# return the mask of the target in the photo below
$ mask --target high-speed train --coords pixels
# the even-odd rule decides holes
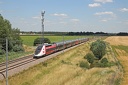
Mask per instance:
[[[54,53],[58,51],[63,50],[70,47],[77,45],[81,43],[87,42],[89,39],[90,38],[82,38],[82,39],[68,40],[68,41],[53,43],[55,44],[45,44],[39,45],[36,49],[34,54],[34,58],[39,58],[44,56],[47,55]]]

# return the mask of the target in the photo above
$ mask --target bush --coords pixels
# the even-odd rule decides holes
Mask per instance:
[[[3,48],[1,44],[0,46],[0,55],[3,55],[5,53],[4,49],[1,48]]]
[[[110,67],[110,64],[108,63],[103,63],[99,62],[97,66],[98,67]]]
[[[106,43],[104,41],[98,40],[94,42],[93,42],[90,47],[91,52],[92,51],[96,58],[100,59],[99,60],[105,55],[106,51]]]
[[[51,43],[51,41],[47,38],[42,39],[44,38],[36,38],[34,41],[33,45],[35,46],[39,44],[42,44],[44,40],[44,43]]]
[[[5,52],[3,49],[0,49],[0,55],[3,55]]]
[[[103,58],[101,61],[101,63],[103,63],[107,64],[108,62],[107,58]]]
[[[103,58],[98,64],[97,62],[97,67],[110,67],[114,65],[114,63],[108,62],[107,58]]]
[[[92,64],[93,63],[95,58],[93,54],[91,53],[87,53],[89,54],[85,54],[87,55],[83,58],[87,59],[88,62]]]
[[[23,47],[18,45],[15,45],[13,48],[14,53],[15,52],[24,51]]]
[[[82,61],[80,62],[80,66],[81,68],[85,68],[89,69],[90,67],[88,63],[89,62]]]

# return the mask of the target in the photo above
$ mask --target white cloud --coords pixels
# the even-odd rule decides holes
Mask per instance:
[[[128,20],[123,20],[125,21],[119,21],[116,23],[128,25]]]
[[[109,2],[113,2],[113,0],[93,0],[96,2],[106,3]]]
[[[81,20],[77,19],[71,19],[71,21],[75,22],[79,22]]]
[[[25,18],[20,18],[20,20],[25,20]]]
[[[102,15],[114,15],[114,13],[113,12],[109,12],[105,11],[107,12],[98,12],[94,14],[99,16]]]
[[[64,21],[58,23],[62,24],[66,24],[66,22],[62,22]]]
[[[107,22],[114,19],[112,18],[106,18],[99,20],[103,22]]]
[[[103,22],[107,22],[109,20],[105,19],[100,20]]]
[[[126,20],[122,22],[123,24],[128,25],[128,20]]]
[[[31,25],[35,26],[39,24],[37,23],[32,23]]]
[[[121,8],[120,11],[123,12],[128,12],[128,8]]]
[[[87,6],[92,7],[98,7],[102,5],[99,3],[92,3],[94,4],[90,4]]]
[[[35,19],[41,19],[41,17],[39,16],[35,16],[31,18]]]
[[[45,23],[51,23],[51,21],[47,20],[45,20]]]
[[[66,17],[69,15],[65,14],[60,14],[56,13],[51,15],[55,16],[64,17]]]
[[[127,25],[128,25],[128,21],[124,23],[126,24]]]

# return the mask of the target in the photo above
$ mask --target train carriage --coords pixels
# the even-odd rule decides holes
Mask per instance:
[[[66,48],[68,48],[72,46],[72,41],[70,40],[68,41],[66,41],[65,44]]]
[[[39,58],[43,56],[51,54],[55,52],[63,50],[72,46],[74,46],[81,43],[85,42],[89,40],[88,38],[82,38],[82,39],[68,40],[68,41],[53,43],[55,44],[43,44],[38,46],[35,51],[34,58]]]
[[[57,52],[58,51],[65,49],[65,42],[57,42],[56,45]]]
[[[49,45],[45,45],[46,54],[44,55],[48,55],[53,53],[56,52],[56,44],[47,44]]]

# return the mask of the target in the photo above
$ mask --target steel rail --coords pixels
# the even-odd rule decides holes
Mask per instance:
[[[19,58],[12,60],[8,61],[8,64],[10,64],[14,63],[18,61],[24,60],[29,58],[33,56],[32,55],[28,55],[30,56],[27,56]],[[4,62],[0,64],[0,67],[4,66],[6,63],[7,62]]]
[[[20,62],[13,65],[10,65],[8,68],[8,70],[11,70],[24,65],[34,61],[38,59],[35,59],[31,58],[31,59]],[[2,68],[4,69],[0,69],[0,73],[2,73],[6,71],[6,68]]]

